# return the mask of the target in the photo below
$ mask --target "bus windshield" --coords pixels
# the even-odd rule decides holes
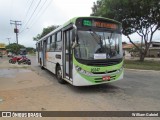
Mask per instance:
[[[122,50],[121,39],[121,35],[120,33],[103,31],[104,32],[94,31],[80,31],[79,29],[78,34],[78,45],[75,49],[75,57],[79,59],[89,60],[93,60],[102,59],[100,60],[109,59],[118,59],[123,57]]]

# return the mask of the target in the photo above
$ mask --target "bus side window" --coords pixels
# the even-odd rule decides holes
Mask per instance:
[[[40,43],[40,51],[42,51],[43,47],[42,40]]]
[[[58,51],[61,51],[62,49],[62,37],[61,32],[60,30],[57,34],[56,41],[56,49],[54,50]]]
[[[40,51],[40,41],[37,46],[37,51]]]
[[[50,51],[54,51],[56,47],[55,44],[55,35],[52,35],[51,46],[50,47]]]
[[[47,51],[50,51],[50,46],[51,42],[50,37],[48,37],[47,42]]]
[[[48,36],[47,43],[47,51],[50,51],[51,49],[52,37],[51,35],[49,38]]]

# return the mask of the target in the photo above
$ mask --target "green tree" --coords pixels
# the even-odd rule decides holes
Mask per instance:
[[[122,32],[136,48],[139,51],[140,55],[140,61],[143,61],[147,54],[147,52],[152,41],[153,36],[156,31],[160,29],[160,1],[158,0],[97,0],[99,1],[95,2],[92,8],[92,12],[91,16],[101,16],[111,18],[116,20],[122,23],[122,28],[123,28]],[[130,35],[134,33],[137,33],[141,38],[141,46],[137,46],[134,42],[135,41],[131,40]],[[142,46],[143,45],[146,47],[142,48]]]
[[[18,54],[18,52],[21,48],[25,48],[25,46],[15,43],[14,43],[7,45],[6,48],[9,52],[14,52],[12,53]]]
[[[59,26],[52,25],[54,26],[50,26],[46,28],[43,28],[43,30],[41,34],[37,34],[37,36],[32,38],[34,39],[32,40],[36,41],[40,39],[52,31],[58,27]]]
[[[31,47],[26,47],[27,52],[32,53],[36,52],[35,51],[35,48]]]

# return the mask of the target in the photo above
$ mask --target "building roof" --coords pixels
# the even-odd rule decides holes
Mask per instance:
[[[160,42],[151,42],[151,44],[155,45],[159,45],[160,47]]]
[[[134,45],[132,44],[123,44],[123,49],[130,49],[134,47]]]
[[[6,45],[4,43],[0,43],[0,48],[5,48]]]
[[[131,49],[136,47],[132,44],[122,44],[123,49]],[[141,46],[141,44],[135,43],[135,45],[140,46]]]

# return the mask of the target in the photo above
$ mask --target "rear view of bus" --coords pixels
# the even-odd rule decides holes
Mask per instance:
[[[87,18],[83,17],[85,18],[78,18],[75,23],[77,27],[77,35],[76,40],[77,44],[74,48],[73,63],[73,85],[79,86],[88,85],[93,85],[106,83],[111,82],[122,79],[123,77],[123,55],[122,50],[121,29],[121,24],[113,20],[102,18]]]

